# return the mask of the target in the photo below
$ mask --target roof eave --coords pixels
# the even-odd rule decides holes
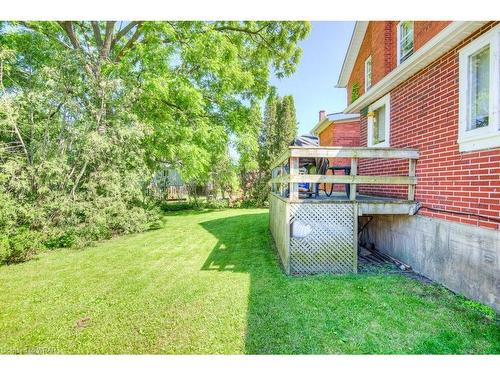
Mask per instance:
[[[339,77],[338,81],[335,87],[340,88],[346,87],[351,74],[367,29],[368,25],[368,21],[357,21],[354,28],[349,45],[348,49],[345,56]]]
[[[329,117],[325,117],[325,118],[317,123],[311,131],[311,134],[318,136],[332,121],[327,118]]]

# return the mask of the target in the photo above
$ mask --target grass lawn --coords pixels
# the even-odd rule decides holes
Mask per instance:
[[[369,274],[337,276],[287,277],[280,270],[269,234],[267,209],[175,213],[165,217],[166,224],[164,229],[114,239],[83,250],[61,250],[43,254],[28,263],[0,267],[0,353],[500,353],[500,324],[463,299],[438,286],[428,285],[397,275]]]

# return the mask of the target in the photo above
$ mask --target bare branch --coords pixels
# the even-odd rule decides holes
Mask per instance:
[[[69,38],[72,45],[74,49],[81,49],[81,47],[78,38],[75,33],[73,27],[72,22],[70,21],[58,21],[59,24],[63,29],[66,33]]]
[[[64,103],[65,102],[60,102],[56,108],[52,113],[50,113],[48,118],[51,119],[59,112],[62,107]]]
[[[213,30],[220,31],[230,31],[241,32],[250,34],[257,35],[268,26],[268,24],[264,24],[260,29],[254,30],[251,29],[247,27],[225,26],[214,27]]]
[[[278,50],[273,46],[261,32],[269,25],[266,23],[260,28],[256,30],[247,27],[225,26],[214,27],[213,30],[221,32],[228,31],[244,33],[248,34],[254,40],[253,36],[259,37],[262,41],[269,49],[274,51],[280,54]]]
[[[80,181],[84,174],[86,170],[88,165],[88,161],[85,161],[85,162],[79,174],[76,179],[75,183],[71,191],[71,195],[73,198],[74,200],[76,190],[80,182]]]
[[[120,50],[116,56],[116,62],[119,62],[123,56],[126,51],[132,49],[134,45],[139,38],[142,34],[142,30],[141,25],[142,27],[142,23],[141,21],[138,25],[136,30],[132,36],[127,42],[124,47]]]
[[[27,148],[20,131],[19,130],[15,121],[16,120],[12,121],[12,125],[17,136],[20,144],[22,148],[28,162],[28,164],[32,164],[30,156],[28,152]]]
[[[133,21],[129,23],[126,26],[118,32],[112,42],[111,47],[111,48],[124,36],[133,28],[136,26],[139,26],[143,23],[139,21]]]
[[[106,23],[106,27],[104,39],[100,55],[101,60],[104,60],[108,58],[111,47],[114,26],[116,22],[117,21],[107,21]]]
[[[71,49],[72,47],[63,41],[56,37],[44,31],[43,29],[32,24],[24,21],[20,21],[20,24],[26,28],[36,32],[38,32],[42,34],[49,39],[50,39],[57,42],[63,46],[68,49]]]
[[[95,37],[96,43],[98,48],[102,48],[103,43],[100,31],[99,24],[97,21],[91,21],[92,26],[94,34],[94,39]]]

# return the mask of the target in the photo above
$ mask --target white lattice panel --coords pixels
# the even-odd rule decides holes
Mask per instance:
[[[355,222],[356,218],[354,204],[323,204],[291,203],[290,208],[290,272],[296,274],[335,273],[346,273],[356,271],[356,250],[354,245],[355,233]]]

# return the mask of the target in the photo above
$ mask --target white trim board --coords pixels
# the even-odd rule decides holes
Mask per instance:
[[[336,88],[343,88],[347,86],[347,83],[350,77],[355,63],[368,26],[369,21],[357,21],[355,25],[348,49],[346,53]]]
[[[459,134],[457,142],[460,152],[486,149],[500,147],[500,24],[490,30],[463,47],[459,52],[459,120],[458,122]],[[489,123],[486,127],[468,130],[468,116],[469,104],[467,98],[470,86],[469,77],[469,57],[486,46],[490,47],[489,96]]]
[[[369,106],[368,111],[371,113],[384,106],[385,106],[385,122],[384,126],[385,132],[384,136],[385,140],[376,144],[373,144],[373,116],[368,115],[367,130],[367,147],[390,147],[390,126],[391,120],[390,97],[389,93]]]

